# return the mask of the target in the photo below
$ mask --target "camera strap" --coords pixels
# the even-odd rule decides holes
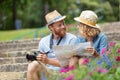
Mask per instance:
[[[50,39],[50,49],[52,49],[53,43],[53,33]],[[60,37],[59,41],[58,41],[57,45],[59,45],[63,37]]]

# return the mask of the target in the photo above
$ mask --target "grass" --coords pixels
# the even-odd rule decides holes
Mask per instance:
[[[38,28],[32,29],[28,29],[14,30],[4,31],[0,31],[0,41],[5,41],[14,40],[25,39],[29,39],[33,38],[40,37],[44,36],[50,32],[48,29],[49,28],[43,27],[45,28]]]
[[[25,29],[15,30],[1,31],[0,32],[0,41],[5,41],[14,40],[27,39],[37,38],[42,37],[50,33],[49,29],[46,27],[42,27],[44,28],[39,28],[29,29]],[[76,31],[76,27],[72,27],[70,28],[69,28],[68,32]]]

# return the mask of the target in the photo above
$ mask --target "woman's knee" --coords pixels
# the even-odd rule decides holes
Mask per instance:
[[[85,65],[89,62],[87,58],[80,58],[79,61],[79,65]]]
[[[84,65],[84,58],[80,58],[79,61],[79,65]]]
[[[74,65],[75,66],[78,62],[78,58],[76,57],[71,57],[69,61],[69,66],[73,66]]]

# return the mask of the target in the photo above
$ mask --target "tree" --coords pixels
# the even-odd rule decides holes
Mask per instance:
[[[54,10],[58,10],[62,15],[66,15],[67,16],[65,20],[67,24],[74,22],[73,18],[77,16],[81,13],[81,11],[88,9],[95,11],[99,17],[100,21],[119,21],[120,14],[119,16],[119,0],[86,0],[0,0],[0,29],[3,30],[8,30],[15,29],[15,21],[18,19],[22,21],[22,28],[34,28],[41,27],[45,26],[46,23],[45,18],[44,16],[49,12],[53,11]]]
[[[120,15],[119,9],[120,11],[120,0],[105,0],[109,2],[112,7],[113,12],[113,16],[114,16],[116,21],[119,21],[120,17],[119,13]]]

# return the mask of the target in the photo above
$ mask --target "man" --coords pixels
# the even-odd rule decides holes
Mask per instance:
[[[56,58],[54,52],[52,48],[52,46],[57,45],[63,45],[74,44],[75,40],[76,40],[76,36],[73,35],[69,33],[66,33],[66,26],[64,22],[64,20],[66,17],[67,16],[62,16],[60,13],[55,10],[51,12],[46,15],[45,18],[47,22],[47,25],[49,29],[51,32],[52,33],[47,36],[41,39],[39,43],[39,51],[43,54],[39,54],[37,57],[37,61],[33,61],[30,63],[29,63],[28,67],[27,76],[27,80],[48,80],[44,77],[48,75],[44,74],[40,74],[44,72],[45,73],[49,73],[50,70],[55,71],[59,70],[60,66],[60,64],[58,60]],[[42,75],[41,77],[39,76]]]

